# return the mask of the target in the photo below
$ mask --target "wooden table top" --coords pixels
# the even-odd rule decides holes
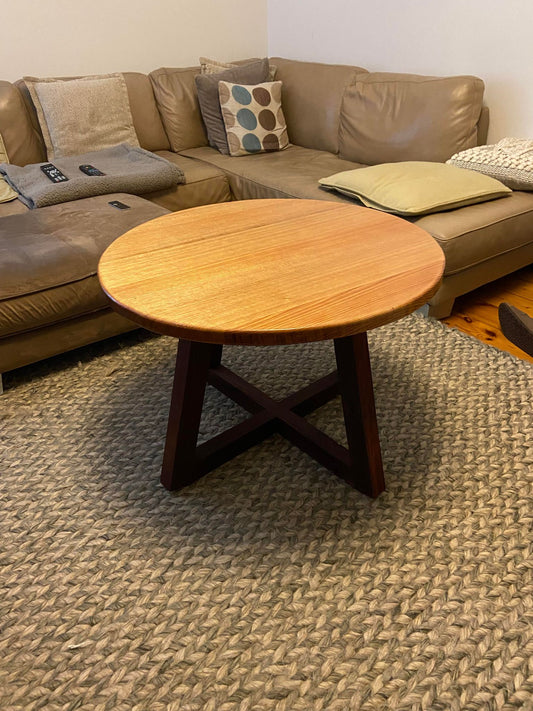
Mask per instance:
[[[277,199],[241,201],[203,206],[166,215],[136,227],[114,241],[104,253],[99,264],[99,277],[103,288],[114,303],[116,310],[150,330],[194,341],[225,344],[267,345],[296,343],[342,337],[362,332],[398,319],[424,304],[438,290],[444,267],[444,252],[424,230],[402,219],[371,209],[328,201]]]

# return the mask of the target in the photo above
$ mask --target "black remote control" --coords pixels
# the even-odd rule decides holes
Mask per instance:
[[[54,183],[64,182],[70,179],[62,173],[58,168],[51,163],[40,165],[40,168],[45,175]]]
[[[93,166],[89,164],[79,165],[79,170],[89,176],[102,176],[106,174]]]
[[[115,201],[110,201],[108,204],[111,206],[121,210],[130,209],[130,206],[117,200],[113,200]]]

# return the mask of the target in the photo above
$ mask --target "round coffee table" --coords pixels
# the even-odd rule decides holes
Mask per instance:
[[[179,338],[161,481],[171,491],[186,485],[277,431],[364,494],[374,497],[385,489],[366,332],[404,316],[425,303],[438,290],[444,267],[443,251],[425,231],[399,218],[367,208],[327,201],[278,199],[241,201],[204,206],[163,216],[132,229],[112,243],[100,259],[99,278],[115,309],[135,322],[151,330]],[[222,365],[221,358],[224,344],[268,346],[316,341],[333,338],[338,370],[278,402]],[[204,443],[196,445],[206,383],[212,384],[252,414],[248,419]],[[345,448],[306,421],[303,416],[340,393],[349,448]]]

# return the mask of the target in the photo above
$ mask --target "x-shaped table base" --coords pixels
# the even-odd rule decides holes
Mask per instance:
[[[161,478],[163,485],[170,490],[178,489],[191,483],[218,466],[277,432],[355,488],[371,497],[377,497],[385,488],[376,418],[370,363],[366,332],[334,340],[337,370],[280,401],[275,400],[221,364],[222,345],[201,343],[180,339],[178,349]],[[251,417],[199,445],[197,441],[206,384],[211,384],[250,413]],[[348,447],[344,447],[305,420],[303,416],[341,394]]]

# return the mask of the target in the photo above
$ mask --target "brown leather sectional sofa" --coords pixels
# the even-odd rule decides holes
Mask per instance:
[[[186,184],[140,197],[125,195],[102,196],[30,211],[18,200],[0,204],[0,373],[136,327],[112,311],[99,286],[96,273],[99,256],[111,241],[134,225],[173,210],[237,199],[272,198],[307,198],[344,201],[348,199],[319,188],[317,179],[364,165],[405,160],[446,161],[453,153],[486,141],[489,113],[482,103],[483,82],[475,77],[434,78],[413,75],[369,73],[364,68],[272,58],[283,86],[282,100],[291,146],[282,152],[229,158],[209,147],[198,106],[194,78],[199,68],[161,68],[149,74],[124,73],[135,127],[141,146],[170,160],[184,171]],[[533,193],[514,192],[512,196],[418,218],[416,222],[436,239],[447,255],[443,284],[429,305],[429,314],[439,318],[449,314],[456,296],[533,262]],[[23,82],[0,82],[0,131],[11,163],[22,165],[47,161],[43,140],[28,91]],[[122,213],[107,205],[110,199],[121,199],[133,208]]]

